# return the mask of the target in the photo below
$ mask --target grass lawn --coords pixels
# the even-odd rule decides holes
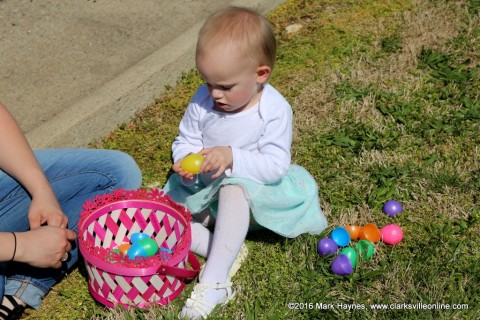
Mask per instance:
[[[322,206],[331,226],[320,235],[303,235],[294,239],[286,239],[269,232],[249,235],[247,239],[250,255],[234,279],[238,294],[234,302],[215,312],[212,319],[480,319],[480,117],[480,0],[443,1],[439,0],[288,0],[268,16],[277,30],[279,44],[278,59],[271,82],[291,103],[294,113],[293,162],[307,168],[318,182]],[[123,150],[134,156],[143,171],[145,187],[162,187],[171,166],[170,147],[187,103],[201,81],[195,71],[188,72],[160,98],[136,117],[91,146]],[[175,319],[192,286],[187,286],[186,290],[167,307],[125,311],[105,309],[89,296],[83,267],[75,270],[54,288],[39,311],[30,311],[25,319]],[[330,273],[331,259],[317,255],[316,243],[338,225],[364,225],[371,222],[381,226],[395,222],[402,227],[406,238],[394,247],[377,242],[372,260],[361,261],[352,275],[341,277]],[[403,204],[404,212],[392,219],[381,212],[382,203],[390,199],[397,199]],[[286,26],[299,23],[302,27],[297,33],[287,33]],[[385,310],[373,309],[372,304],[385,304]]]

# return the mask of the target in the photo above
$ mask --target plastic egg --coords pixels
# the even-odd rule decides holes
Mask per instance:
[[[354,226],[350,225],[351,226],[345,226],[344,228],[349,232],[351,240],[358,240],[359,235],[362,228],[358,226]]]
[[[149,235],[145,233],[133,233],[130,237],[130,241],[132,244],[139,241],[143,239],[149,238]]]
[[[150,238],[145,238],[133,243],[127,252],[127,256],[131,259],[135,259],[135,257],[148,257],[152,256],[156,254],[158,250],[158,245],[156,241],[154,239]]]
[[[318,253],[322,256],[330,256],[335,255],[338,249],[338,245],[337,244],[333,239],[329,238],[324,238],[319,241],[317,245],[317,249]]]
[[[339,254],[342,255],[342,254],[348,257],[352,265],[352,268],[355,268],[357,263],[357,253],[355,249],[351,247],[346,247],[341,250]]]
[[[181,161],[180,165],[181,169],[192,174],[197,174],[200,172],[200,168],[203,162],[204,158],[205,157],[199,154],[189,154]]]
[[[390,200],[386,202],[383,207],[383,212],[388,215],[388,216],[393,217],[398,214],[402,212],[403,209],[401,203],[395,200]]]
[[[334,274],[341,275],[341,276],[350,274],[353,272],[353,268],[352,264],[350,260],[346,255],[342,254],[339,254],[333,261],[331,267],[331,269]]]
[[[122,255],[120,254],[122,254],[121,249],[120,251],[117,247],[116,249],[111,250],[111,253],[118,254]]]
[[[348,231],[345,228],[341,227],[336,227],[332,232],[330,238],[334,240],[338,246],[342,247],[348,245],[350,242],[350,235]]]
[[[127,252],[127,255],[129,259],[134,259],[137,257],[147,257],[146,253],[142,246],[137,243],[131,246]]]
[[[398,244],[403,238],[404,235],[402,229],[396,224],[390,224],[385,226],[380,230],[382,237],[382,241],[387,244],[392,245]]]
[[[359,239],[363,240],[367,240],[373,242],[373,243],[377,242],[381,239],[381,235],[380,231],[377,226],[373,223],[369,223],[364,226],[361,230],[359,235]]]
[[[109,263],[114,263],[122,259],[124,255],[122,253],[118,248],[114,248],[116,249],[112,249],[106,257],[106,259],[104,260],[111,262]]]
[[[197,180],[197,175],[195,175],[190,179],[191,178],[181,177],[181,183],[185,186],[192,186],[196,184]]]
[[[127,252],[131,246],[131,244],[129,243],[124,243],[120,245],[115,249],[118,249],[124,256],[127,255]]]
[[[367,260],[371,258],[373,256],[374,252],[374,244],[367,240],[361,240],[357,243],[356,247],[358,254],[362,259]]]

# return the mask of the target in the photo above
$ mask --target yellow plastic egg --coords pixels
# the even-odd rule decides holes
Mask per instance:
[[[192,174],[198,174],[200,171],[201,164],[203,163],[204,158],[205,157],[199,154],[189,154],[182,160],[180,165],[181,169]]]

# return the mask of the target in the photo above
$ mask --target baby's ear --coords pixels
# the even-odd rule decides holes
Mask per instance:
[[[259,84],[263,84],[262,85],[267,82],[271,74],[271,67],[265,65],[257,67],[257,81],[255,81]]]

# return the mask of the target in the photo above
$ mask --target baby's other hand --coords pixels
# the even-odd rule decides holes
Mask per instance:
[[[194,175],[195,174],[190,173],[181,169],[181,163],[183,159],[181,159],[174,163],[172,167],[172,170],[180,176],[184,178],[191,179],[193,179]]]
[[[233,162],[233,156],[231,148],[228,146],[216,146],[218,147],[207,148],[200,151],[200,154],[205,156],[205,158],[200,169],[201,172],[206,172],[217,171],[210,177],[213,179],[217,178],[223,174],[226,170],[232,168]]]
[[[181,160],[178,160],[178,161],[174,163],[172,167],[172,171],[176,172],[174,173],[180,173],[178,172],[182,171],[180,164],[181,164]]]

